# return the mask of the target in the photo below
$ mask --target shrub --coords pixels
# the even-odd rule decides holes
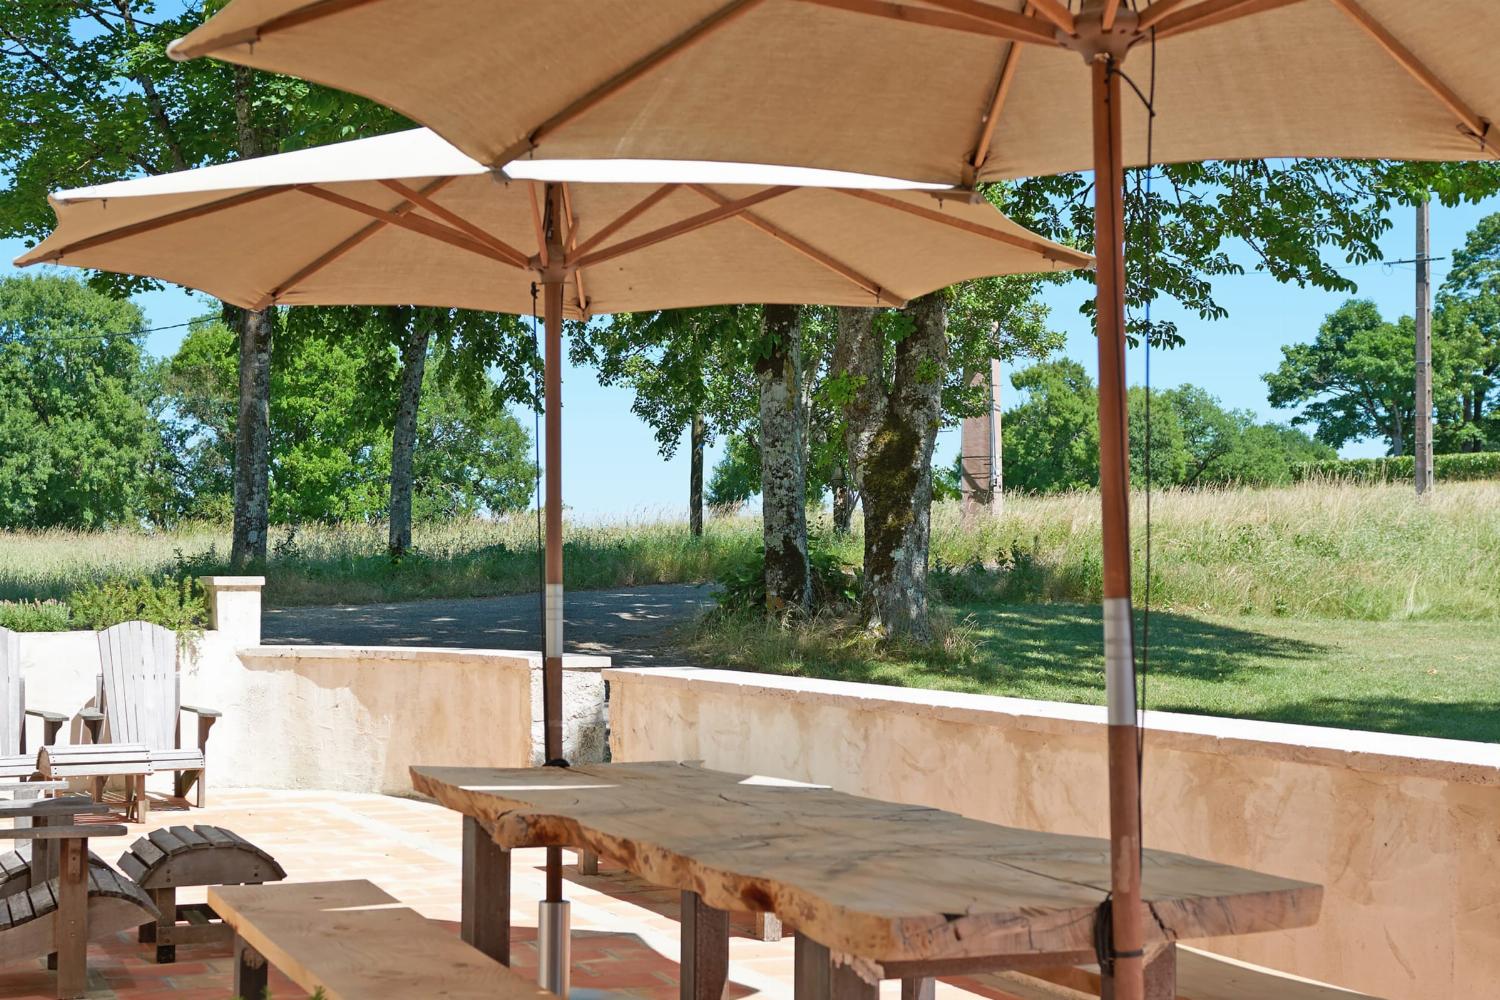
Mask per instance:
[[[127,621],[144,620],[190,636],[201,631],[207,621],[207,606],[202,592],[193,578],[142,578],[131,581],[118,579],[87,585],[73,592],[68,600],[76,627],[99,630]]]
[[[858,569],[845,562],[834,548],[819,535],[809,537],[809,556],[812,590],[812,608],[815,613],[825,610],[846,609],[858,604],[860,597],[860,577]],[[758,547],[728,562],[718,575],[713,595],[720,612],[734,614],[765,610],[766,594],[764,579],[764,547]]]
[[[16,632],[50,632],[65,631],[70,628],[70,609],[66,604],[53,600],[40,601],[24,601],[18,602],[0,601],[0,626]]]
[[[1356,459],[1339,459],[1301,463],[1294,467],[1294,478],[1300,481],[1333,479],[1361,483],[1387,483],[1413,480],[1415,475],[1414,456],[1402,456]],[[1441,454],[1434,456],[1434,480],[1450,482],[1500,479],[1500,452]]]

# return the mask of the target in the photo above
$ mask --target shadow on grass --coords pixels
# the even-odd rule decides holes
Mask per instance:
[[[1470,700],[1448,701],[1424,701],[1398,696],[1377,697],[1323,697],[1276,704],[1267,708],[1265,717],[1285,722],[1328,727],[1496,743],[1500,741],[1500,700],[1488,702]]]

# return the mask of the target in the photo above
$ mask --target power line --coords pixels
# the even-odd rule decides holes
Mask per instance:
[[[128,333],[84,334],[38,338],[24,337],[20,339],[21,343],[40,346],[57,343],[91,341],[95,341],[116,338],[133,340],[143,338],[153,333],[189,327],[202,320],[193,320],[185,322],[143,329]]]

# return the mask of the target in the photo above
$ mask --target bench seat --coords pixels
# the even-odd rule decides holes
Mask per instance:
[[[555,996],[461,941],[458,935],[419,915],[367,880],[213,887],[208,890],[208,903],[236,933],[236,988],[238,995],[260,995],[264,990],[264,964],[276,967],[309,995],[321,990],[328,1000],[408,1000],[415,997],[470,1000],[556,1000]]]

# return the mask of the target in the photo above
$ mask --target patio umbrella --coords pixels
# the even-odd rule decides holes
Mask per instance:
[[[1458,160],[1495,155],[1491,126],[1500,110],[1500,61],[1493,58],[1500,8],[1493,0],[829,0],[464,0],[436,5],[414,0],[235,0],[172,48],[178,59],[206,55],[301,76],[373,97],[432,127],[486,164],[528,155],[716,158],[848,169],[958,184],[1090,168],[1095,169],[1101,487],[1113,889],[1113,947],[1120,1000],[1142,996],[1144,910],[1139,892],[1139,792],[1129,554],[1124,352],[1123,169],[1146,162],[1146,115],[1122,121],[1121,68],[1133,48],[1152,46],[1158,128],[1152,144],[1155,161],[1312,156]]]
[[[545,317],[546,511],[544,649],[544,754],[549,763],[563,758],[562,702],[563,604],[561,449],[561,322],[613,312],[749,302],[900,306],[913,297],[974,277],[1089,266],[1093,258],[1024,230],[986,204],[939,200],[939,194],[887,179],[796,168],[738,167],[728,164],[527,161],[501,176],[423,128],[412,131],[165,175],[59,192],[50,198],[59,227],[16,264],[50,263],[151,276],[199,289],[248,310],[274,305],[411,304],[532,314],[540,284]],[[549,855],[548,903],[561,903],[560,854]],[[559,910],[543,910],[544,942],[566,939],[555,923]],[[544,985],[559,989],[564,963],[552,952],[542,967],[560,978]]]

